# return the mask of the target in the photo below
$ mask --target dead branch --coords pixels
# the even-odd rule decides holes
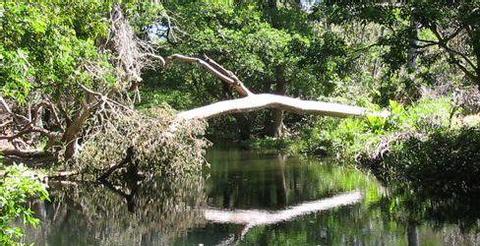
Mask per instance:
[[[207,60],[203,60],[199,58],[182,55],[178,54],[175,54],[165,58],[165,61],[167,66],[174,61],[181,61],[187,63],[196,63],[203,67],[210,73],[224,82],[241,96],[248,96],[253,94],[234,74],[221,66],[215,62],[211,59],[207,57]]]
[[[38,150],[24,150],[14,149],[10,149],[6,148],[8,149],[0,149],[0,154],[4,156],[15,156],[25,158],[32,158],[49,156],[51,154],[49,153],[44,151]]]
[[[356,116],[362,116],[366,114],[367,110],[361,107],[351,106],[334,103],[321,102],[317,101],[305,100],[272,94],[256,94],[244,98],[222,101],[205,106],[186,111],[180,112],[177,116],[184,119],[207,119],[216,116],[234,113],[240,113],[269,108],[274,108],[301,114],[319,114],[329,116],[341,117]]]

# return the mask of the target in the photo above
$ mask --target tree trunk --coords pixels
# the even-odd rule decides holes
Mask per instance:
[[[272,120],[270,136],[275,137],[281,137],[283,136],[285,132],[284,130],[285,128],[283,120],[284,120],[284,111],[281,109],[273,109],[272,112]],[[286,82],[283,80],[281,80],[277,82],[276,94],[281,95],[285,95],[286,93]]]
[[[251,123],[245,114],[240,113],[238,114],[234,114],[233,116],[235,117],[239,131],[240,136],[240,140],[242,140],[242,141],[250,139],[251,133]]]
[[[412,35],[410,39],[410,48],[408,54],[408,68],[413,71],[415,71],[417,66],[417,51],[418,41],[417,43],[418,37],[418,30],[420,26],[415,20],[411,20],[410,25],[413,31],[411,35]]]
[[[270,131],[269,135],[272,137],[281,137],[284,135],[284,131],[285,127],[283,122],[284,118],[284,111],[281,109],[273,109],[272,112],[272,119],[270,127]],[[276,85],[275,94],[280,95],[286,95],[287,88],[287,84],[285,79],[283,75],[283,68],[277,65],[276,70]]]
[[[381,117],[387,117],[389,113],[387,112],[373,112],[369,113],[365,108],[355,106],[351,106],[334,103],[306,100],[271,94],[257,94],[247,97],[217,102],[204,106],[177,113],[177,118],[186,120],[197,119],[207,119],[222,115],[237,113],[248,112],[267,108],[280,109],[301,114],[316,114],[328,116],[343,117],[373,115]]]
[[[419,241],[419,237],[417,228],[414,224],[410,223],[409,223],[407,227],[407,236],[408,246],[416,246],[420,245]]]

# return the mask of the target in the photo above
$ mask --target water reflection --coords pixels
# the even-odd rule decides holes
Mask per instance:
[[[478,191],[464,192],[461,190],[456,190],[451,187],[446,191],[442,189],[426,189],[422,186],[415,185],[409,182],[401,182],[391,181],[388,183],[389,191],[389,195],[381,198],[376,204],[372,205],[371,209],[377,209],[382,211],[384,217],[393,220],[412,226],[413,225],[428,224],[433,228],[440,229],[446,225],[456,225],[460,231],[467,233],[480,230],[480,194]],[[445,182],[439,179],[439,183]]]
[[[246,151],[217,149],[210,151],[207,157],[211,165],[204,174],[181,178],[132,179],[119,183],[99,185],[95,184],[65,185],[52,188],[52,202],[37,204],[37,208],[44,221],[41,228],[30,232],[29,239],[39,245],[216,245],[220,244],[261,245],[480,245],[480,235],[474,231],[479,217],[477,197],[441,194],[437,192],[437,196],[416,190],[412,187],[392,184],[385,192],[374,179],[353,168],[343,167],[332,161],[305,160],[278,154],[262,154]],[[363,195],[360,202],[322,208],[327,200],[343,194]],[[303,205],[312,205],[308,211]]]
[[[331,163],[327,165],[314,160],[306,160],[279,154],[267,154],[247,151],[229,150],[216,150],[209,151],[208,160],[212,163],[207,187],[209,196],[208,204],[213,207],[221,208],[252,209],[281,209],[307,201],[311,201],[335,195],[339,193],[361,189],[369,189],[371,195],[377,195],[377,187],[372,178],[367,177],[356,170]]]
[[[65,185],[59,185],[52,187],[52,201],[39,205],[43,222],[40,229],[28,234],[31,242],[35,242],[36,245],[170,245],[172,239],[186,232],[189,228],[204,222],[202,212],[196,209],[205,205],[204,180],[200,175],[192,177],[178,178],[159,178],[148,180],[141,179],[134,177],[122,184],[105,183],[101,184],[86,183]]]

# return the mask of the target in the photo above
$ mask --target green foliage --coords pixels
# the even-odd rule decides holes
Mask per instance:
[[[254,139],[250,140],[246,143],[245,144],[250,148],[261,151],[271,151],[276,152],[279,150],[284,150],[286,149],[292,144],[291,139],[287,138],[280,138],[264,137],[266,138]]]
[[[332,0],[330,1],[322,1],[315,7],[312,16],[318,19],[325,19],[330,23],[345,25],[354,22],[373,23],[389,30],[375,41],[379,45],[387,48],[382,55],[383,60],[394,70],[398,70],[406,66],[410,69],[415,69],[414,57],[418,56],[426,62],[426,67],[431,67],[428,61],[433,56],[435,60],[443,60],[443,65],[446,69],[450,64],[456,67],[456,72],[462,72],[468,81],[479,84],[478,63],[480,48],[479,44],[480,32],[479,25],[480,15],[476,9],[480,6],[480,1],[431,1],[416,0],[405,2],[352,1]]]
[[[0,180],[0,244],[5,245],[17,245],[23,234],[23,229],[11,226],[17,219],[21,219],[26,224],[36,226],[40,221],[34,217],[34,213],[28,206],[28,201],[31,199],[38,199],[43,200],[48,199],[48,195],[45,184],[41,183],[38,174],[21,165],[16,165],[12,166],[0,166],[0,173],[2,176]]]
[[[173,108],[177,110],[185,110],[190,109],[194,107],[193,96],[191,92],[186,91],[182,91],[173,89],[174,90],[160,91],[142,91],[142,102],[137,106],[140,108],[147,109],[157,107],[162,107],[166,104]]]
[[[312,33],[313,25],[301,26],[295,25],[306,18],[307,13],[299,9],[280,7],[276,10],[263,9],[263,5],[251,3],[233,5],[203,2],[191,2],[183,5],[175,4],[166,5],[170,10],[184,17],[186,21],[179,24],[189,35],[165,52],[199,55],[206,54],[235,73],[250,88],[256,91],[265,92],[273,91],[277,79],[282,79],[292,86],[292,93],[304,92],[305,96],[325,94],[332,90],[332,82],[334,74],[346,72],[345,66],[346,46],[335,34],[328,32]],[[197,90],[200,94],[203,87],[217,89],[205,91],[203,97],[221,97],[222,90],[218,90],[218,81],[209,76],[205,76],[204,71],[194,70],[186,73],[183,69],[165,74],[161,78],[163,86],[171,87],[176,85],[169,85],[169,81],[176,83],[181,80],[183,84],[195,86],[189,90]],[[313,90],[318,91],[309,95],[305,93]]]
[[[480,191],[477,178],[480,173],[480,128],[476,127],[465,127],[433,130],[430,134],[421,138],[417,136],[411,136],[391,144],[389,152],[384,154],[381,158],[373,159],[366,157],[362,158],[360,164],[376,175],[378,179],[384,182],[392,190],[392,197],[384,199],[382,206],[390,206],[388,213],[393,217],[406,221],[413,221],[417,223],[425,220],[439,226],[443,224],[459,224],[462,230],[478,229],[478,220],[480,216],[478,210]]]
[[[313,128],[305,131],[302,136],[300,141],[294,144],[292,148],[294,152],[308,153],[312,154],[341,156],[350,159],[359,153],[368,150],[372,151],[383,139],[387,139],[399,132],[411,132],[428,133],[435,129],[444,129],[450,126],[453,107],[453,102],[448,98],[443,98],[433,99],[425,98],[410,106],[406,107],[395,101],[390,101],[390,105],[389,110],[391,114],[386,118],[370,115],[362,119],[357,118],[341,119],[324,118],[320,119]]]
[[[52,95],[54,100],[60,100],[59,97],[64,97],[67,92],[77,97],[81,97],[77,84],[80,83],[91,88],[97,89],[114,87],[120,83],[111,52],[101,52],[99,44],[108,39],[111,24],[109,20],[112,9],[115,4],[122,3],[125,10],[138,30],[140,24],[144,28],[146,23],[163,10],[154,4],[135,0],[129,1],[101,1],[97,0],[79,1],[66,1],[48,0],[22,1],[1,1],[0,6],[0,37],[3,41],[0,45],[0,92],[4,95],[21,103],[25,103],[28,99],[32,92]],[[92,72],[92,67],[99,71]],[[142,16],[137,15],[141,10]]]

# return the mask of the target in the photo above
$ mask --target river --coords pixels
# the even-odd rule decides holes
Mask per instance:
[[[28,228],[26,241],[39,245],[230,245],[234,244],[243,245],[480,245],[480,236],[471,229],[460,226],[454,214],[451,221],[439,220],[436,215],[416,217],[419,208],[411,207],[399,197],[395,197],[372,177],[351,167],[345,167],[332,160],[313,160],[279,154],[269,154],[236,149],[215,149],[208,151],[207,158],[211,166],[205,169],[203,175],[173,179],[159,178],[145,182],[134,180],[111,184],[72,184],[54,185],[50,188],[51,198],[50,202],[36,203],[34,207],[43,222],[36,229]]]

